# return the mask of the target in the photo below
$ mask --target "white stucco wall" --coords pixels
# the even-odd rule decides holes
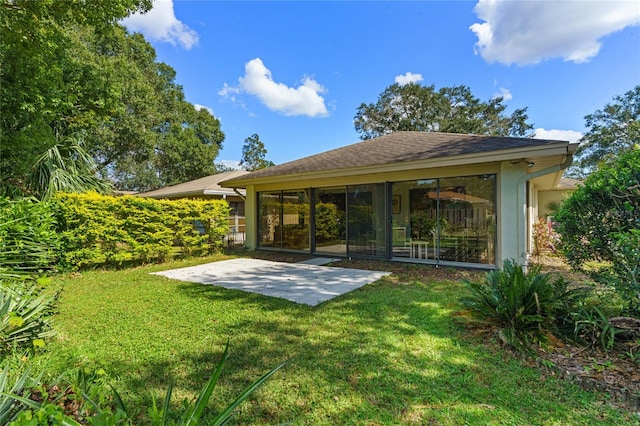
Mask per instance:
[[[504,260],[511,259],[522,262],[526,251],[526,217],[525,184],[524,179],[526,172],[525,166],[521,164],[513,164],[503,161],[498,179],[498,241],[497,266],[502,267]]]

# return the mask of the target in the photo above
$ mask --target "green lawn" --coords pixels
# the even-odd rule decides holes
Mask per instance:
[[[202,259],[116,271],[95,271],[62,278],[63,291],[54,324],[61,334],[51,347],[55,362],[85,362],[105,369],[131,409],[143,413],[149,405],[151,393],[161,399],[170,381],[175,380],[174,403],[194,396],[205,383],[229,339],[231,355],[209,406],[212,411],[223,409],[246,386],[284,359],[294,356],[290,362],[240,407],[231,423],[245,424],[342,425],[432,424],[444,425],[527,424],[563,425],[608,424],[640,424],[636,416],[609,407],[603,395],[586,392],[568,382],[558,380],[501,353],[497,348],[467,334],[454,318],[463,286],[458,282],[421,282],[412,266],[412,278],[389,277],[313,308],[274,298],[202,285],[173,281],[148,272],[201,263]],[[203,261],[219,260],[222,256]]]

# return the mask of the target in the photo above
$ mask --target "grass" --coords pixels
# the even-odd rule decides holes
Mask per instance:
[[[151,393],[161,400],[171,380],[175,381],[174,402],[193,397],[203,387],[230,338],[230,357],[208,408],[214,412],[223,409],[244,387],[293,354],[294,358],[239,408],[231,423],[243,424],[344,425],[430,424],[447,425],[477,424],[502,425],[640,424],[637,416],[608,406],[605,395],[588,392],[568,382],[549,376],[517,359],[506,357],[492,344],[470,335],[454,320],[463,286],[458,282],[432,282],[416,278],[415,266],[407,279],[392,276],[312,308],[279,299],[203,285],[174,281],[148,273],[225,258],[221,256],[117,271],[95,271],[61,277],[63,289],[54,323],[61,334],[51,346],[51,363],[60,367],[71,361],[104,368],[129,406],[142,414],[151,403]]]

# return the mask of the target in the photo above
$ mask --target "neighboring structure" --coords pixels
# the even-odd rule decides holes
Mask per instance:
[[[178,199],[182,198],[201,199],[224,199],[228,201],[232,211],[232,215],[244,216],[244,203],[245,191],[241,189],[237,191],[233,189],[220,186],[221,181],[240,177],[249,173],[243,170],[234,170],[201,178],[183,183],[151,191],[134,194],[135,196],[159,199]]]
[[[242,189],[236,190],[220,186],[220,181],[241,177],[249,172],[242,170],[235,170],[233,171],[207,176],[199,179],[151,191],[135,194],[135,196],[159,199],[179,199],[183,198],[198,199],[224,199],[228,202],[231,209],[229,220],[231,232],[227,239],[230,244],[240,243],[244,242],[245,230],[245,191]]]
[[[549,216],[554,214],[555,210],[559,207],[562,202],[568,198],[571,194],[582,182],[582,181],[570,178],[566,178],[562,177],[557,186],[549,190],[539,191],[537,203],[539,207],[538,210],[538,216],[545,219]]]
[[[225,187],[246,189],[247,247],[253,249],[292,250],[321,255],[377,258],[458,266],[501,267],[504,260],[509,259],[525,262],[531,243],[531,218],[538,218],[539,192],[557,189],[564,169],[570,165],[577,145],[564,141],[426,132],[397,132],[219,182]]]

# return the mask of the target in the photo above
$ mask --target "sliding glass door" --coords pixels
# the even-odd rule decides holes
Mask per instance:
[[[495,264],[495,220],[496,179],[494,175],[475,176],[418,180],[393,183],[391,204],[392,210],[392,257],[420,260],[445,261],[460,263]]]
[[[320,254],[339,255],[345,256],[347,254],[346,209],[346,187],[337,187],[333,188],[321,188],[315,190],[314,211],[315,209],[315,251]]]
[[[385,191],[384,184],[371,184],[365,185],[349,186],[347,195],[348,251],[349,255],[360,255],[381,257],[385,255]]]

